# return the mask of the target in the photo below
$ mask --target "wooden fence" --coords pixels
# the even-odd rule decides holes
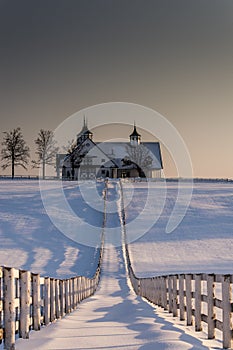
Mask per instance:
[[[202,331],[203,323],[206,323],[207,327],[208,339],[214,339],[216,336],[216,330],[220,330],[222,333],[223,348],[231,348],[233,344],[232,315],[233,310],[232,295],[231,289],[233,282],[233,275],[207,274],[182,274],[163,276],[148,278],[137,278],[133,271],[132,266],[129,266],[129,274],[135,293],[145,298],[149,301],[163,308],[181,320],[186,321],[187,326],[194,325],[197,332]]]
[[[42,325],[47,325],[52,322],[75,310],[77,307],[78,303],[94,294],[99,283],[104,249],[104,230],[106,222],[106,184],[103,194],[105,199],[104,203],[103,222],[98,264],[94,276],[90,278],[79,276],[67,279],[59,279],[47,277],[42,277],[38,274],[23,270],[19,270],[15,268],[0,266],[0,344],[4,341],[4,349],[9,350],[14,350],[16,335],[21,338],[28,339],[30,330],[39,331]]]
[[[208,339],[215,339],[217,330],[221,331],[222,337],[223,348],[233,348],[233,327],[232,322],[233,304],[232,300],[233,282],[233,275],[211,274],[199,273],[201,274],[180,274],[159,276],[148,278],[138,278],[134,272],[131,264],[128,246],[126,237],[122,182],[120,180],[121,198],[121,214],[124,227],[124,247],[126,258],[126,262],[131,283],[136,294],[145,298],[154,304],[159,306],[173,314],[174,317],[179,317],[181,321],[186,321],[187,326],[194,325],[197,332],[202,330],[203,324],[207,324],[207,331]]]
[[[60,279],[45,277],[30,272],[9,267],[0,267],[0,343],[4,340],[4,349],[11,350],[15,349],[15,334],[24,339],[29,338],[29,330],[40,330],[42,325],[46,325],[76,309],[79,302],[92,295],[95,291],[98,285],[100,277],[100,272],[103,254],[103,236],[102,241],[97,269],[93,278],[88,278],[83,276],[79,276],[67,279]]]
[[[179,317],[181,321],[186,321],[187,326],[194,325],[197,332],[202,331],[203,323],[207,325],[208,340],[216,338],[216,330],[222,331],[222,336],[223,348],[232,348],[233,344],[233,333],[232,318],[233,306],[232,297],[233,275],[211,274],[180,274],[159,276],[148,278],[137,278],[131,265],[127,243],[125,245],[126,256],[129,276],[135,293],[145,298],[154,304],[159,306],[173,314],[174,317]]]

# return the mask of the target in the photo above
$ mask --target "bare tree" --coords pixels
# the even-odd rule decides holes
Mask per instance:
[[[24,168],[25,169],[27,169],[27,165],[29,160],[30,154],[30,150],[23,138],[23,136],[20,127],[17,128],[12,130],[8,132],[3,132],[4,136],[2,143],[1,143],[4,147],[1,151],[1,160],[5,163],[1,166],[4,170],[10,166],[11,166],[11,173],[12,179],[14,178],[15,174],[15,167],[20,166]]]
[[[130,145],[126,145],[126,149],[128,156],[124,158],[124,162],[128,163],[131,162],[135,163],[138,169],[140,177],[141,176],[145,176],[145,170],[149,169],[151,165],[153,160],[151,156],[150,157],[150,153],[149,149],[142,144],[141,144],[134,146]]]
[[[82,151],[84,150],[84,146],[82,144],[78,144],[73,140],[65,147],[63,147],[63,150],[66,151],[66,157],[68,157],[70,164],[71,176],[71,180],[74,180],[75,178],[75,169],[79,168],[82,161],[85,157],[87,153],[88,152]]]
[[[68,141],[67,145],[63,146],[62,149],[66,154],[70,154],[74,151],[77,146],[77,144],[74,140],[73,138],[72,141]]]
[[[42,175],[43,179],[45,178],[46,166],[47,165],[54,165],[55,163],[56,154],[57,154],[59,148],[56,146],[56,142],[54,139],[54,135],[52,131],[48,130],[41,129],[38,134],[38,136],[35,142],[37,149],[36,153],[38,157],[38,160],[33,160],[31,165],[35,168],[40,168],[38,167],[42,166]]]
[[[74,151],[75,151],[77,144],[72,140],[69,144],[67,148],[67,154],[69,155],[71,166],[71,179],[74,180],[75,168],[75,162],[77,157],[76,156]]]
[[[84,148],[82,144],[77,146],[77,143],[73,141],[72,141],[69,146],[67,153],[69,156],[71,167],[71,179],[74,180],[75,174],[75,168],[79,168],[82,161],[86,154],[86,152],[82,152]],[[78,146],[78,155],[76,151]]]

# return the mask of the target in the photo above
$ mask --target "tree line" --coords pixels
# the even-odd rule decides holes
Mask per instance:
[[[12,130],[3,132],[4,137],[1,143],[2,147],[1,152],[2,169],[4,170],[10,167],[11,169],[11,176],[13,180],[15,173],[15,168],[19,166],[24,168],[26,171],[30,160],[30,150],[24,139],[20,126]],[[59,148],[57,147],[53,132],[49,130],[40,129],[36,139],[34,140],[36,147],[36,151],[37,159],[31,161],[32,168],[37,168],[42,167],[42,174],[43,180],[45,177],[46,165],[54,165],[55,163],[56,154],[58,153]]]

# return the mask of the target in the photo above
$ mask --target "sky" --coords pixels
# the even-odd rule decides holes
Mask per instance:
[[[85,0],[0,0],[0,99],[1,141],[2,132],[20,126],[27,142],[31,149],[31,158],[35,157],[34,152],[34,141],[40,128],[53,130],[68,117],[76,112],[93,105],[114,101],[128,102],[146,106],[158,112],[174,125],[183,138],[190,152],[195,177],[214,177],[233,178],[232,152],[233,148],[233,105],[232,101],[233,83],[233,0],[97,0],[93,1]],[[174,176],[174,170],[170,165],[171,161],[167,155],[166,150],[162,148],[166,176]],[[77,121],[77,134],[82,125]],[[92,123],[91,114],[88,119],[90,128]]]

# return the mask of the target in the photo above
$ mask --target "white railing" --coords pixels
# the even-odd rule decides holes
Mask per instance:
[[[231,348],[233,344],[232,315],[233,307],[231,290],[233,283],[233,275],[207,274],[183,274],[163,276],[148,278],[137,278],[133,271],[132,266],[129,266],[129,274],[134,289],[137,294],[145,298],[151,302],[163,308],[174,316],[186,321],[187,326],[194,325],[197,332],[202,330],[204,322],[207,326],[208,339],[214,339],[216,336],[216,330],[220,330],[222,333],[223,348]]]
[[[41,277],[40,274],[36,274],[29,271],[21,270],[15,268],[0,266],[0,344],[4,341],[4,349],[9,350],[14,350],[16,335],[21,338],[28,339],[30,330],[40,330],[42,325],[47,325],[52,322],[75,310],[80,302],[94,294],[99,283],[104,250],[104,231],[106,220],[106,199],[104,204],[103,225],[97,270],[92,278],[82,276],[78,276],[67,279],[60,279],[48,277]],[[106,188],[104,191],[104,200],[106,197]]]
[[[103,242],[100,251],[99,261],[95,274],[91,279],[83,276],[78,276],[67,279],[59,279],[41,276],[30,272],[9,267],[0,267],[0,342],[4,341],[4,349],[15,349],[15,334],[24,339],[29,338],[29,330],[33,330],[39,331],[42,325],[47,325],[55,320],[60,318],[76,309],[79,302],[92,295],[95,291],[99,282],[101,265],[103,253]]]
[[[166,275],[147,278],[138,278],[134,272],[131,264],[128,246],[126,238],[125,219],[122,185],[120,181],[121,195],[122,202],[121,207],[122,221],[124,225],[124,247],[126,258],[126,262],[131,283],[136,294],[145,298],[154,304],[159,306],[173,314],[174,317],[179,317],[181,321],[186,321],[187,326],[194,325],[197,332],[202,330],[205,323],[207,326],[207,333],[208,339],[212,339],[216,338],[216,330],[222,331],[222,338],[223,348],[232,348],[233,344],[233,326],[232,322],[233,304],[232,300],[233,280],[233,275],[223,274],[207,274],[203,273],[197,274],[184,274]]]

